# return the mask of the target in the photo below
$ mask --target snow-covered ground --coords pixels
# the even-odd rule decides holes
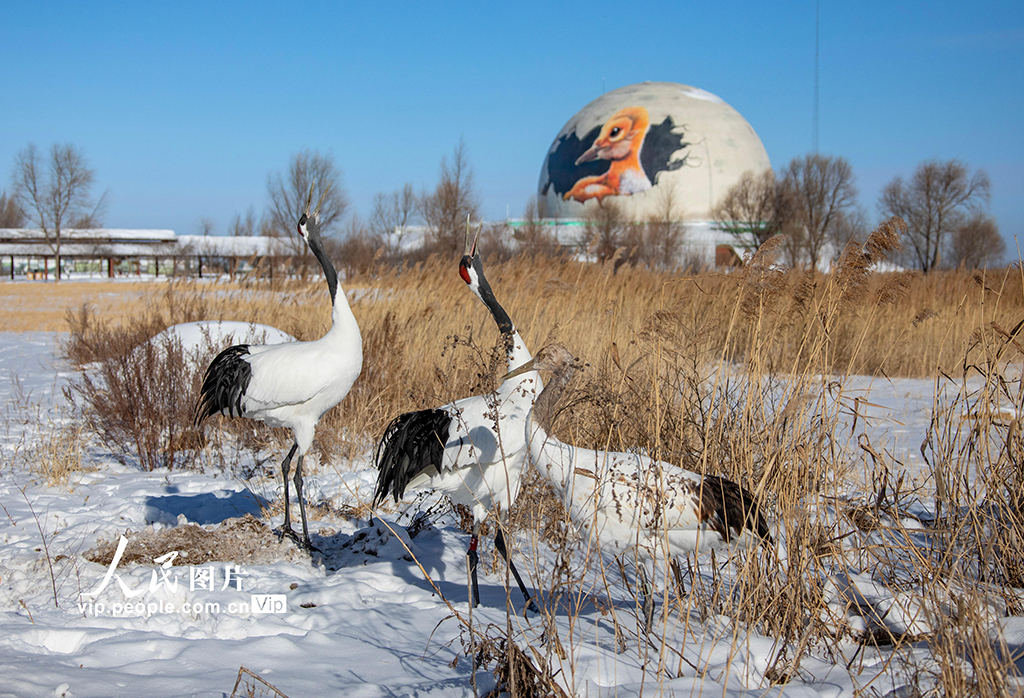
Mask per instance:
[[[474,634],[467,633],[455,614],[467,619],[465,535],[447,518],[411,537],[406,530],[414,504],[370,522],[341,514],[342,505],[370,500],[374,476],[369,454],[352,462],[322,464],[310,478],[309,499],[333,504],[312,514],[315,544],[324,551],[311,557],[264,529],[239,532],[238,547],[254,543],[259,552],[242,561],[229,556],[186,565],[161,554],[146,564],[89,562],[83,555],[105,541],[112,548],[127,531],[157,535],[194,522],[214,531],[223,521],[260,512],[260,505],[278,499],[279,477],[241,481],[219,472],[146,472],[120,464],[97,444],[87,442],[83,469],[65,486],[48,485],[30,465],[43,444],[59,443],[71,417],[61,392],[71,372],[57,360],[59,335],[0,333],[0,364],[10,379],[0,384],[0,407],[6,414],[0,487],[0,696],[229,696],[241,665],[290,696],[473,696],[473,665],[467,650],[480,634],[513,626],[515,634],[541,648],[555,633],[566,650],[560,681],[578,695],[851,696],[866,685],[878,696],[896,692],[913,678],[894,670],[884,649],[858,648],[859,675],[846,668],[847,659],[804,659],[796,676],[786,685],[769,686],[763,677],[780,645],[724,616],[671,618],[664,632],[672,651],[665,657],[639,636],[632,601],[621,591],[595,589],[575,613],[558,612],[553,633],[536,615],[506,617],[504,576],[481,564],[481,606],[473,610]],[[851,388],[872,406],[859,409],[860,426],[876,449],[896,454],[908,465],[920,465],[919,448],[931,417],[933,381],[856,379]],[[897,627],[921,623],[867,574],[855,572],[836,580],[831,594],[877,608]],[[542,550],[521,566],[533,588],[556,561]],[[1003,632],[1010,646],[1024,645],[1024,628],[1008,619]],[[476,689],[481,696],[496,684],[490,673],[479,671]],[[265,523],[280,526],[280,514]]]

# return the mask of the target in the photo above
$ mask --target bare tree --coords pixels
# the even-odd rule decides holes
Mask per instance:
[[[612,199],[604,199],[599,205],[585,212],[584,217],[584,228],[577,242],[581,246],[593,251],[599,262],[603,263],[614,257],[616,250],[624,245],[626,241],[626,235],[630,230],[630,223],[622,209]]]
[[[805,226],[791,217],[782,218],[779,231],[783,236],[781,255],[787,265],[793,268],[799,268],[807,265],[806,244],[807,231]]]
[[[256,236],[261,227],[255,213],[254,207],[250,206],[247,210],[244,216],[237,214],[233,217],[228,227],[229,236]],[[295,219],[291,225],[294,226],[302,209],[300,208],[293,217]],[[308,186],[307,188],[307,197],[308,195]]]
[[[451,162],[445,157],[441,160],[439,181],[433,193],[422,197],[421,208],[423,218],[430,231],[432,245],[438,253],[455,255],[462,251],[467,217],[473,220],[479,219],[479,203],[474,187],[473,173],[467,157],[464,141],[460,138],[454,149]]]
[[[336,166],[332,154],[324,155],[314,150],[307,149],[293,155],[286,173],[270,173],[267,180],[268,203],[264,218],[263,230],[266,234],[289,241],[289,245],[296,254],[304,254],[308,248],[294,231],[299,216],[303,210],[311,187],[315,183],[313,202],[317,201],[324,191],[330,189],[320,207],[322,229],[326,234],[336,230],[349,205],[341,173]]]
[[[53,145],[46,161],[33,143],[16,154],[13,178],[14,196],[19,208],[26,213],[27,218],[41,229],[56,258],[56,281],[61,279],[61,244],[64,231],[78,227],[100,227],[99,218],[105,197],[94,203],[90,194],[96,173],[88,167],[83,154],[72,144]]]
[[[516,254],[511,244],[514,234],[510,227],[503,223],[485,224],[480,235],[482,248],[481,252],[485,260],[491,263],[509,260]]]
[[[686,230],[680,221],[682,217],[673,188],[662,188],[654,217],[646,222],[644,253],[645,261],[652,267],[665,270],[672,269],[679,265],[681,248]]]
[[[716,222],[717,228],[731,234],[743,245],[755,243],[758,247],[781,230],[781,222],[779,214],[779,189],[772,169],[767,169],[760,173],[745,172],[737,183],[731,187],[715,206],[712,212],[712,217]]]
[[[979,268],[1000,265],[1004,260],[1006,245],[999,231],[995,220],[980,213],[977,213],[952,232],[950,250],[949,264],[954,267]]]
[[[358,215],[354,214],[346,220],[341,242],[333,239],[326,241],[325,245],[330,258],[337,261],[339,271],[346,279],[358,274],[365,274],[373,268],[379,246],[379,242],[372,236],[368,227]]]
[[[866,213],[861,206],[856,206],[844,211],[840,211],[836,217],[828,235],[829,240],[833,247],[837,259],[849,242],[856,240],[862,243],[866,241],[867,237],[871,230]]]
[[[377,245],[383,245],[391,256],[399,255],[406,229],[416,218],[419,208],[419,200],[415,194],[411,183],[406,183],[403,187],[388,194],[381,192],[375,193],[369,225],[369,232],[377,241]]]
[[[215,228],[215,222],[212,218],[206,217],[201,217],[198,222],[197,227],[201,236],[208,236],[212,234]]]
[[[811,269],[816,268],[822,259],[834,225],[841,214],[855,206],[857,194],[852,168],[845,158],[814,153],[793,159],[782,173],[782,186],[785,191],[787,200],[792,206],[789,212],[791,220],[803,226],[802,250]]]
[[[9,196],[6,192],[0,191],[0,228],[22,228],[26,221],[26,217],[13,194]]]
[[[898,175],[884,187],[877,207],[884,216],[899,216],[907,222],[910,253],[917,266],[925,272],[938,267],[942,260],[943,251],[954,231],[963,226],[973,215],[977,215],[988,204],[990,193],[990,181],[984,170],[978,170],[972,176],[965,165],[957,160],[942,162],[932,160],[920,164],[908,183]]]
[[[521,249],[530,253],[551,254],[556,248],[554,237],[547,229],[543,222],[544,199],[538,200],[536,196],[532,196],[528,201],[523,214],[521,225],[515,230],[514,235]]]
[[[623,250],[616,259],[616,270],[621,264],[628,263],[632,265],[649,263],[650,257],[648,243],[648,226],[646,222],[633,220],[625,220],[622,227],[622,231],[619,241],[620,245],[619,249]]]

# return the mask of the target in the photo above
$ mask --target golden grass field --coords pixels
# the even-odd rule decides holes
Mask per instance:
[[[120,321],[127,319],[141,310],[147,297],[152,293],[154,284],[140,281],[62,281],[56,284],[52,281],[13,281],[0,281],[0,327],[9,332],[52,331],[68,331],[66,316],[68,310],[77,310],[85,302],[94,308],[98,317]]]
[[[687,380],[695,391],[722,365],[745,366],[755,380],[764,375],[831,374],[924,377],[959,373],[969,351],[1001,351],[1004,360],[1016,356],[1018,324],[1024,317],[1024,288],[1020,267],[986,272],[869,273],[858,251],[829,275],[777,269],[764,254],[735,273],[669,273],[627,266],[585,264],[561,258],[523,256],[484,267],[492,287],[531,349],[558,340],[590,366],[583,376],[589,390],[617,396],[613,401],[599,396],[579,402],[594,418],[573,421],[594,442],[613,440],[623,449],[640,443],[676,454],[687,447],[678,395]],[[364,338],[364,369],[351,394],[327,419],[339,421],[321,432],[345,431],[351,440],[368,446],[391,418],[403,411],[432,406],[492,387],[502,372],[496,327],[484,306],[465,287],[458,274],[458,260],[434,257],[409,269],[379,267],[371,273],[343,280]],[[145,282],[0,282],[0,311],[6,331],[77,330],[72,336],[86,339],[87,355],[70,357],[81,361],[101,359],[140,342],[172,324],[198,320],[238,320],[269,324],[306,341],[322,335],[331,319],[324,281],[319,276],[304,280],[164,280]],[[672,448],[649,434],[661,431],[673,424]],[[624,434],[619,415],[626,414],[633,427]]]
[[[646,453],[693,470],[725,475],[754,492],[787,542],[786,561],[763,549],[740,554],[735,588],[662,589],[665,609],[725,614],[793,646],[792,659],[768,670],[784,682],[807,651],[823,655],[847,640],[896,648],[929,639],[946,695],[994,695],[1013,665],[999,657],[988,640],[991,599],[1000,598],[1008,614],[1024,613],[1024,511],[1021,421],[997,416],[1024,409],[1019,369],[1024,352],[1024,280],[1020,266],[983,272],[873,273],[869,269],[894,247],[898,225],[877,229],[864,247],[849,247],[831,274],[788,271],[772,265],[770,244],[735,273],[672,273],[529,256],[484,266],[495,293],[534,352],[550,340],[563,343],[587,365],[573,385],[554,432],[581,446]],[[7,331],[69,330],[68,358],[95,371],[82,392],[89,426],[113,448],[147,467],[182,467],[198,458],[231,469],[223,454],[267,448],[268,439],[287,439],[247,426],[247,420],[225,420],[198,436],[190,426],[200,374],[148,361],[123,361],[129,350],[171,324],[210,318],[267,323],[306,341],[322,335],[331,319],[326,287],[320,276],[306,280],[179,281],[152,283],[0,283]],[[364,338],[364,371],[346,399],[322,418],[316,435],[323,462],[366,455],[393,416],[492,389],[506,369],[493,320],[458,277],[458,260],[433,258],[408,269],[384,268],[343,280]],[[922,454],[927,460],[927,481],[911,484],[902,477],[905,456],[838,429],[841,412],[857,405],[843,390],[846,377],[866,374],[881,377],[948,378],[961,392],[937,407]],[[829,622],[824,581],[854,558],[881,578],[915,585],[933,618],[934,636],[892,635],[883,625],[860,632]],[[560,510],[534,478],[513,508],[513,529],[555,548],[572,544],[559,528]],[[930,548],[918,547],[906,508],[915,501],[934,502]],[[972,676],[960,666],[964,645],[989,666]],[[550,582],[556,586],[578,571],[560,569]],[[982,390],[967,389],[967,376],[984,378]],[[945,614],[950,593],[957,595],[957,614]]]
[[[615,275],[604,267],[561,260],[521,257],[485,269],[495,291],[531,347],[556,338],[589,361],[597,361],[614,349],[621,353],[668,318],[683,324],[691,335],[706,334],[709,347],[723,351],[729,332],[743,336],[752,329],[749,302],[752,296],[774,323],[770,331],[782,354],[794,354],[807,318],[815,309],[828,276],[789,272],[751,282],[743,273],[676,274],[622,266]],[[867,281],[869,293],[858,299],[858,307],[841,308],[831,368],[896,376],[931,377],[939,369],[950,370],[978,328],[1012,329],[1024,310],[1020,268],[982,272],[941,272],[929,274],[877,274]],[[68,331],[67,314],[88,305],[96,320],[124,326],[142,317],[162,316],[168,325],[188,319],[241,319],[273,325],[306,339],[313,338],[330,320],[322,280],[274,285],[163,279],[156,281],[0,281],[0,322],[5,331]],[[435,259],[404,272],[389,269],[344,281],[364,333],[388,317],[402,329],[392,349],[414,348],[415,358],[439,357],[449,336],[471,328],[489,344],[498,337],[484,307],[464,289],[457,274],[457,260]]]

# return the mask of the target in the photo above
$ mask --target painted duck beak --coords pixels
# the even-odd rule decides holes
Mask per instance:
[[[599,149],[596,143],[576,159],[575,165],[577,165],[597,159],[597,156]]]

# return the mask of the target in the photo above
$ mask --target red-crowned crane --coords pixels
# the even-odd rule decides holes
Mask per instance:
[[[292,430],[295,442],[282,463],[284,490],[284,520],[281,534],[300,542],[290,523],[289,490],[289,470],[293,457],[298,454],[294,477],[302,524],[302,545],[309,550],[315,549],[310,541],[302,489],[302,468],[304,456],[312,444],[315,428],[321,417],[346,396],[361,371],[363,358],[361,334],[344,292],[339,286],[336,270],[324,250],[320,229],[320,208],[329,190],[324,190],[314,211],[310,213],[313,191],[311,186],[304,211],[298,220],[297,229],[322,267],[332,302],[332,327],[319,340],[272,345],[235,345],[224,350],[212,362],[206,372],[195,419],[197,425],[213,414],[255,419],[274,427],[286,427]]]
[[[590,541],[615,557],[633,550],[639,559],[670,559],[680,554],[701,549],[750,546],[762,541],[771,542],[770,533],[754,495],[739,485],[722,477],[695,473],[674,465],[634,453],[581,449],[562,442],[550,434],[557,404],[579,364],[569,351],[558,343],[541,348],[535,358],[504,376],[505,381],[537,371],[554,372],[536,401],[525,425],[531,460],[562,496],[563,504],[576,525],[590,534]],[[645,589],[644,609],[650,622],[649,597]]]
[[[479,603],[477,576],[477,549],[480,525],[490,510],[498,503],[503,518],[517,496],[526,459],[525,423],[535,395],[543,386],[537,372],[527,372],[512,380],[503,381],[495,393],[464,398],[440,407],[401,414],[389,424],[377,447],[376,459],[379,471],[374,503],[378,504],[391,494],[397,503],[408,488],[432,488],[448,495],[454,503],[467,506],[473,515],[473,531],[468,552],[474,605]],[[507,313],[497,301],[484,275],[476,239],[471,244],[468,229],[465,250],[459,266],[460,276],[491,313],[506,345],[508,369],[513,371],[533,358]],[[506,561],[524,596],[527,608],[536,611],[532,598],[510,558],[499,521],[495,537],[495,547]]]

